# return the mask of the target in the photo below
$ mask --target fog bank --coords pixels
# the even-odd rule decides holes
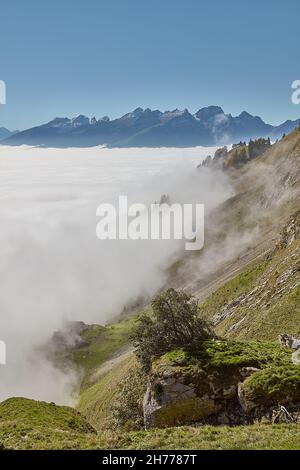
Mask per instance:
[[[204,203],[207,212],[233,195],[232,189],[225,174],[194,170],[197,164],[216,149],[203,148],[181,149],[106,149],[102,148],[82,149],[39,149],[27,147],[0,147],[0,252],[1,256],[0,271],[1,283],[0,306],[0,338],[7,344],[7,365],[0,367],[1,382],[0,399],[18,395],[62,403],[70,403],[70,390],[77,378],[73,374],[66,375],[56,369],[35,350],[44,344],[65,320],[81,320],[87,323],[106,323],[126,306],[141,296],[150,297],[162,286],[166,279],[165,270],[182,250],[182,241],[99,241],[96,236],[96,207],[103,202],[114,202],[119,195],[127,195],[131,201],[149,204],[160,199],[162,194],[168,194],[173,202],[193,202]]]

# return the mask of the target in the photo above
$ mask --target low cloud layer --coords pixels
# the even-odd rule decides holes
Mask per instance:
[[[166,279],[165,270],[182,249],[182,243],[177,241],[99,241],[96,236],[96,208],[101,202],[115,202],[120,194],[127,195],[131,201],[149,204],[160,199],[162,194],[168,194],[173,202],[202,202],[208,212],[232,195],[232,189],[225,174],[213,174],[208,170],[196,171],[195,166],[207,155],[215,150],[207,148],[179,149],[71,149],[63,150],[2,147],[0,151],[0,218],[1,222],[0,241],[1,262],[0,267],[1,286],[0,303],[0,338],[7,344],[7,365],[0,367],[1,385],[0,400],[15,395],[66,403],[70,401],[70,390],[77,379],[71,373],[67,375],[59,371],[36,351],[66,320],[81,320],[87,323],[105,323],[121,312],[123,308],[141,296],[150,297],[162,286]]]

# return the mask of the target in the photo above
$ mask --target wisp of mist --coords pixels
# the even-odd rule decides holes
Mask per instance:
[[[215,150],[210,148],[172,149],[109,149],[103,148],[79,149],[42,149],[26,147],[0,147],[0,248],[1,258],[0,269],[1,283],[0,306],[0,339],[6,342],[8,364],[0,366],[1,383],[0,400],[13,396],[22,396],[60,403],[71,403],[70,391],[76,382],[76,374],[63,372],[54,367],[38,350],[66,320],[79,320],[88,323],[104,324],[121,312],[125,306],[142,296],[149,299],[166,281],[166,269],[184,247],[178,240],[146,241],[100,241],[96,236],[96,209],[100,203],[117,201],[118,195],[127,195],[131,201],[148,204],[159,200],[162,194],[168,194],[172,202],[193,202],[204,203],[206,213],[232,195],[232,188],[225,174],[196,171],[196,165]]]

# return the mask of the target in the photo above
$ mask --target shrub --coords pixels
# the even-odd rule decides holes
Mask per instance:
[[[197,301],[191,296],[182,291],[177,291],[171,288],[155,297],[151,304],[152,308],[152,313],[144,313],[138,319],[136,329],[132,336],[133,343],[136,349],[136,354],[143,367],[147,371],[150,369],[152,360],[176,348],[191,346],[196,342],[210,338],[213,334],[209,323],[200,316]]]
[[[128,431],[142,429],[144,424],[143,413],[143,400],[146,389],[147,381],[147,377],[139,364],[134,364],[123,379],[118,386],[118,391],[111,410],[111,416],[112,426],[116,429],[123,428]]]

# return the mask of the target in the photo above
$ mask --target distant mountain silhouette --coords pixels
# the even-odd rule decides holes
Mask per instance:
[[[210,106],[201,109],[192,115],[187,109],[162,112],[158,110],[154,110],[138,108],[117,119],[111,120],[106,116],[98,120],[81,115],[74,118],[56,118],[48,123],[22,131],[4,138],[0,143],[8,145],[20,145],[24,144],[51,147],[89,147],[99,145],[105,145],[109,147],[181,147],[222,145],[260,137],[270,137],[272,141],[281,138],[283,133],[288,133],[300,123],[300,119],[293,121],[287,121],[278,126],[273,126],[264,122],[260,117],[252,115],[244,111],[239,115],[234,117],[230,114],[225,114],[221,107],[215,106]]]
[[[6,139],[10,136],[14,134],[17,131],[11,131],[4,127],[0,127],[0,141],[4,139]]]

